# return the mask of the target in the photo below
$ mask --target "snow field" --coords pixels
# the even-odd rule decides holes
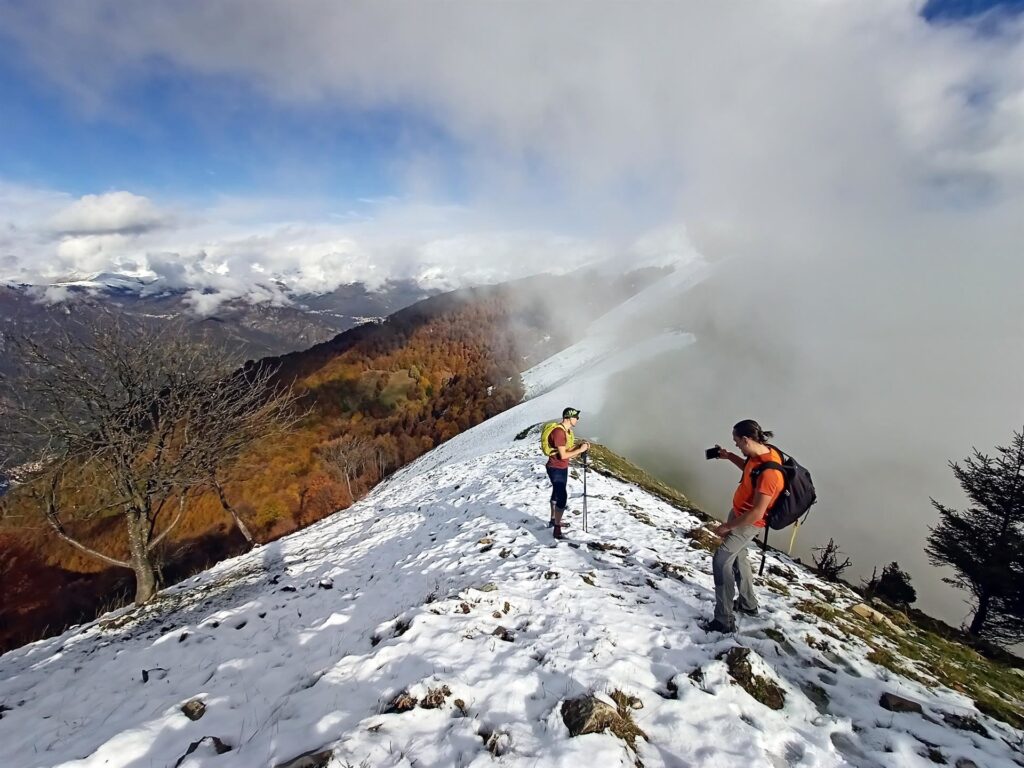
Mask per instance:
[[[832,594],[831,606],[842,611],[853,599],[781,560],[770,559],[793,576],[786,596],[759,585],[762,615],[743,619],[737,637],[705,633],[696,623],[711,614],[713,590],[708,552],[693,548],[685,534],[700,521],[634,487],[592,472],[588,478],[590,532],[580,531],[580,482],[571,480],[571,544],[554,544],[546,525],[548,485],[532,439],[495,453],[446,464],[389,484],[351,509],[169,589],[167,599],[181,604],[170,613],[126,611],[0,658],[0,702],[11,708],[0,721],[5,766],[172,766],[203,736],[216,736],[233,749],[222,755],[201,747],[181,762],[182,768],[274,767],[307,751],[333,749],[331,768],[346,766],[634,766],[750,766],[933,765],[922,753],[925,740],[953,758],[970,757],[979,766],[1009,765],[1009,749],[999,740],[944,727],[939,711],[974,714],[967,699],[949,690],[932,691],[866,661],[868,647],[854,637],[840,644],[796,604]],[[632,718],[648,737],[637,741],[636,755],[609,733],[571,738],[560,716],[561,702],[590,691],[606,696],[617,690],[640,700]],[[783,710],[771,711],[733,682],[719,656],[737,644],[747,646],[754,671],[775,680],[787,694]],[[923,703],[927,717],[884,711],[877,700],[887,690]],[[404,691],[420,701],[446,686],[438,707],[388,713],[388,705]],[[208,706],[202,720],[189,721],[179,707],[195,697]],[[829,704],[819,707],[801,690],[810,683],[827,692]],[[981,717],[990,732],[1014,735],[999,724]]]

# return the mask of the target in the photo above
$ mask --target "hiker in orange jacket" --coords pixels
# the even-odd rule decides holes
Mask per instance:
[[[733,429],[733,441],[740,453],[736,454],[718,446],[717,458],[728,460],[741,470],[741,480],[733,496],[732,508],[727,520],[716,528],[714,533],[724,539],[712,561],[716,599],[714,619],[704,627],[708,631],[735,632],[735,611],[748,615],[758,615],[758,604],[753,588],[753,577],[746,554],[747,547],[766,526],[766,513],[785,488],[785,480],[782,471],[769,467],[757,473],[756,482],[751,478],[758,466],[766,462],[783,463],[779,451],[768,444],[773,432],[763,430],[756,421],[748,419],[738,422]],[[737,587],[740,596],[734,603]]]

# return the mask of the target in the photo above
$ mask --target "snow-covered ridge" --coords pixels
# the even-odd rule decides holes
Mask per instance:
[[[495,450],[412,467],[353,507],[288,538],[257,549],[166,591],[157,606],[123,612],[0,657],[0,734],[5,768],[29,766],[164,766],[234,768],[283,765],[304,752],[320,753],[325,766],[634,766],[931,766],[937,753],[951,764],[1010,765],[1023,735],[978,713],[966,695],[905,679],[868,660],[871,646],[814,615],[833,610],[855,622],[853,594],[814,578],[780,556],[769,558],[775,573],[761,582],[762,616],[743,619],[736,637],[705,633],[697,623],[711,613],[710,555],[688,536],[701,521],[637,487],[591,471],[588,478],[590,532],[580,530],[580,482],[571,484],[572,545],[554,545],[545,526],[548,486],[533,437]],[[633,700],[632,718],[645,735],[632,750],[610,733],[571,737],[561,715],[563,702],[591,692],[604,697],[618,690]],[[752,671],[776,683],[786,698],[780,710],[769,709],[734,682],[728,670],[729,651],[747,647]],[[921,706],[922,713],[894,713],[878,705],[884,693],[898,694]],[[202,719],[190,720],[181,708],[194,699],[206,706]],[[402,692],[418,704],[405,712],[386,712]],[[949,717],[977,726],[976,732],[947,726]]]

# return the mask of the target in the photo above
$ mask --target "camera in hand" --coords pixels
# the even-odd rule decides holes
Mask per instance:
[[[705,456],[706,460],[716,459],[719,458],[721,449],[720,446],[715,446],[715,447],[706,449]]]

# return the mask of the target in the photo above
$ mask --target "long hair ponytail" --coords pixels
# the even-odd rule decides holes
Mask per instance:
[[[748,438],[762,444],[767,444],[769,440],[773,437],[773,431],[764,430],[755,420],[749,419],[741,421],[734,425],[733,430],[738,436]]]

